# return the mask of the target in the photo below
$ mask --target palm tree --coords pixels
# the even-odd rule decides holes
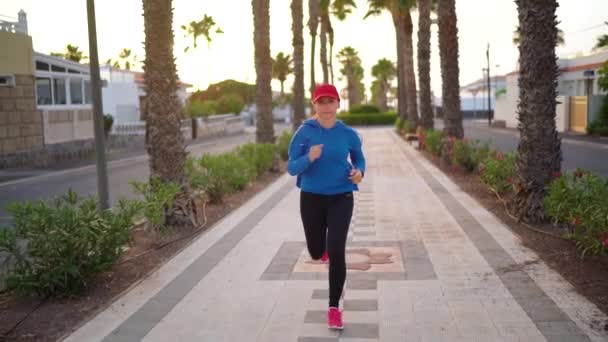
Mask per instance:
[[[126,70],[130,70],[132,65],[131,62],[131,49],[124,48],[120,53],[119,56],[120,59],[124,61],[124,65]]]
[[[378,107],[383,111],[387,111],[387,95],[390,88],[390,83],[395,77],[397,72],[394,64],[389,60],[384,58],[379,60],[377,64],[372,67],[372,75],[376,78],[377,86],[377,101]]]
[[[519,26],[517,26],[515,30],[513,32],[513,36],[512,41],[515,46],[519,46],[520,42],[520,33]],[[564,32],[560,29],[558,28],[557,38],[556,43],[557,41],[557,46],[561,46],[565,45],[565,43]]]
[[[292,18],[293,43],[294,51],[293,55],[294,67],[293,101],[292,105],[294,112],[293,129],[296,130],[305,118],[305,113],[304,78],[304,50],[303,27],[303,4],[302,0],[292,0],[291,6]]]
[[[443,112],[445,125],[444,131],[448,136],[460,139],[464,135],[460,100],[460,96],[458,54],[458,37],[457,18],[455,10],[455,0],[438,0],[438,7],[439,45],[441,63]]]
[[[608,47],[608,34],[605,34],[597,38],[597,42],[595,46],[595,49],[601,49],[607,47]],[[608,21],[604,23],[607,25],[608,25]]]
[[[520,140],[517,152],[518,183],[520,187],[513,202],[516,214],[519,220],[533,223],[543,221],[546,217],[543,208],[543,201],[547,186],[552,181],[552,175],[560,171],[562,156],[560,147],[561,143],[556,128],[555,118],[556,112],[556,89],[558,70],[555,51],[558,35],[556,16],[557,0],[540,0],[534,1],[516,0],[519,15],[520,39],[519,50],[520,54],[519,95],[518,114],[519,120]]]
[[[209,16],[205,13],[203,17],[200,21],[191,21],[188,26],[184,25],[181,26],[182,30],[185,31],[185,37],[189,37],[192,38],[192,46],[188,46],[183,50],[187,53],[190,48],[197,49],[198,45],[197,42],[199,37],[205,37],[209,46],[212,41],[211,35],[213,28],[217,25],[212,16]],[[218,26],[215,30],[215,34],[221,34],[223,33],[222,29]]]
[[[402,119],[406,119],[411,122],[411,126],[414,130],[418,122],[418,115],[417,96],[415,74],[413,64],[413,48],[412,44],[413,25],[410,12],[415,4],[415,0],[368,0],[369,10],[365,17],[380,14],[382,10],[388,10],[391,14],[396,29],[398,64],[398,89],[399,97],[398,104],[399,115]]]
[[[353,9],[356,8],[356,4],[354,0],[333,0],[331,13],[340,21],[344,21],[349,14],[351,14]],[[329,23],[327,32],[328,34],[330,48],[329,51],[329,69],[330,79],[332,84],[334,83],[333,60],[334,33],[334,31],[330,21],[328,17],[328,23]]]
[[[340,71],[347,78],[347,85],[349,108],[360,103],[361,99],[360,92],[361,92],[360,85],[364,73],[358,53],[353,47],[347,46],[340,51],[337,56],[343,67]]]
[[[149,110],[147,120],[149,138],[146,143],[146,148],[150,158],[150,177],[159,179],[163,183],[173,182],[181,185],[181,192],[176,198],[172,207],[165,209],[166,224],[184,226],[192,225],[192,218],[193,208],[185,173],[186,152],[184,138],[181,132],[181,107],[177,94],[177,77],[173,51],[174,38],[172,28],[173,17],[171,0],[143,0],[143,7],[146,57],[144,62],[145,86]]]
[[[272,59],[272,77],[280,81],[281,87],[281,92],[280,94],[282,100],[284,96],[284,83],[286,79],[289,74],[293,73],[293,60],[289,54],[285,55],[283,52],[277,54],[276,59]]]
[[[87,58],[84,54],[84,52],[80,50],[78,46],[74,45],[68,44],[64,53],[55,52],[51,52],[51,56],[59,57],[76,62],[76,63],[80,63],[81,60],[87,59]]]
[[[418,36],[418,51],[417,55],[418,61],[418,72],[419,90],[420,102],[421,124],[424,129],[434,129],[434,124],[432,102],[431,98],[430,65],[430,51],[431,29],[431,13],[434,0],[418,0],[419,25]]]
[[[327,52],[327,40],[330,29],[333,35],[333,29],[331,26],[329,11],[330,0],[320,0],[320,24],[321,28],[320,37],[320,60],[322,69],[323,79],[323,83],[329,83],[329,74]]]
[[[269,4],[269,0],[252,0],[252,4],[254,20],[254,39],[256,76],[256,104],[257,108],[256,133],[256,141],[259,143],[274,143],[274,135],[272,111],[272,92],[271,88],[272,68],[272,59],[270,53]]]
[[[198,47],[197,41],[199,37],[203,37],[207,40],[208,47],[212,41],[211,35],[213,28],[217,25],[212,16],[209,16],[205,13],[202,20],[196,21],[192,21],[187,25],[189,26],[183,25],[181,27],[185,34],[185,37],[189,37],[192,38],[192,46],[188,45],[184,50],[184,52],[188,52],[191,46],[195,51]],[[192,139],[197,139],[197,131],[198,129],[197,120],[195,117],[191,117],[192,135]],[[215,34],[221,34],[223,33],[222,29],[218,26],[215,30]]]
[[[310,93],[312,94],[316,85],[315,76],[315,52],[317,29],[319,24],[320,6],[320,0],[309,0],[309,18],[308,25],[311,38],[311,72],[310,70],[311,84]]]

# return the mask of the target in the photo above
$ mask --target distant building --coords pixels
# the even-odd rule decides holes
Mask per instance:
[[[608,49],[587,55],[568,59],[558,59],[559,72],[557,89],[558,95],[558,103],[556,111],[556,123],[558,131],[564,132],[568,131],[580,133],[585,133],[587,125],[598,117],[602,100],[606,93],[600,90],[598,84],[598,71],[604,62],[608,60]],[[517,127],[518,122],[516,113],[519,94],[518,79],[520,71],[516,70],[506,75],[506,93],[500,96],[497,105],[495,119],[501,121],[508,127]]]
[[[461,110],[465,118],[488,118],[488,82],[487,78],[481,78],[462,87],[461,88],[460,96],[461,104]],[[506,76],[494,76],[490,78],[490,106],[493,111],[496,105],[496,94],[502,92],[506,87]]]

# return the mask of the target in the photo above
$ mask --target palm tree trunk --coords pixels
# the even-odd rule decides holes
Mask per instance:
[[[330,80],[331,84],[334,84],[334,80],[333,61],[333,56],[334,36],[334,31],[330,20],[328,20],[328,31],[329,47],[330,45],[329,52],[329,66]]]
[[[402,120],[407,120],[407,98],[405,86],[405,78],[407,77],[405,73],[403,53],[403,45],[404,27],[402,18],[397,11],[391,11],[396,33],[397,63],[397,70],[398,74],[397,77],[398,81],[397,94],[397,101],[398,117]]]
[[[445,124],[444,131],[448,136],[459,138],[463,137],[462,115],[459,92],[460,92],[459,80],[458,49],[458,36],[457,19],[455,9],[455,0],[438,0],[438,7],[439,43],[441,64],[442,86],[442,110]]]
[[[171,0],[144,0],[143,5],[146,55],[144,64],[146,97],[148,104],[147,122],[148,128],[148,136],[146,148],[150,158],[150,178],[158,178],[162,183],[173,182],[181,185],[182,189],[171,208],[166,208],[165,224],[186,226],[191,224],[192,206],[185,173],[186,154],[184,137],[181,131],[181,108],[177,93],[177,80],[176,67],[174,61],[173,49],[166,48],[173,46],[173,40],[172,21],[173,17]]]
[[[283,99],[284,97],[284,80],[281,80],[280,83],[281,88],[280,91],[280,98]]]
[[[269,9],[269,0],[252,0],[253,13],[254,17],[254,38],[256,77],[256,104],[257,108],[256,141],[259,143],[274,143],[274,135],[272,111],[272,92],[271,88],[272,66],[272,61],[270,53]]]
[[[387,94],[389,85],[387,81],[384,79],[381,83],[381,89],[379,99],[379,106],[382,112],[386,112],[387,110]]]
[[[403,10],[405,34],[404,37],[404,64],[406,77],[405,80],[405,85],[407,97],[407,114],[410,127],[415,130],[418,124],[418,117],[417,94],[415,74],[413,52],[414,52],[412,39],[413,31],[413,25],[410,10]]]
[[[517,158],[518,182],[522,186],[513,203],[517,217],[525,222],[536,223],[544,221],[546,217],[543,207],[543,199],[546,194],[546,187],[551,182],[553,173],[560,171],[562,158],[560,139],[556,130],[555,118],[556,112],[556,81],[558,73],[555,51],[557,36],[556,8],[559,6],[556,0],[547,0],[529,1],[515,0],[518,7],[520,30],[520,40],[519,49],[520,55],[519,96],[518,112],[520,136]]]
[[[347,88],[348,92],[349,110],[354,106],[358,104],[357,101],[357,92],[356,85],[352,76],[351,77],[352,72],[347,72]],[[348,65],[346,68],[350,68]]]
[[[304,50],[303,27],[303,0],[292,0],[291,6],[292,16],[293,45],[294,49],[294,71],[293,100],[294,119],[293,124],[294,131],[298,128],[305,118],[304,73]]]
[[[316,86],[315,75],[315,58],[316,38],[319,19],[320,5],[320,0],[309,0],[309,20],[308,24],[311,37],[311,68],[310,75],[311,79],[310,92],[311,98],[313,93]]]
[[[431,97],[430,72],[430,51],[431,29],[431,21],[430,17],[431,7],[431,0],[418,0],[419,21],[418,40],[418,70],[420,99],[421,123],[424,129],[433,129],[434,125]]]
[[[327,46],[327,39],[328,31],[327,24],[328,20],[328,15],[322,15],[321,20],[320,44],[320,60],[322,68],[323,78],[323,83],[328,83],[329,81],[328,69]]]

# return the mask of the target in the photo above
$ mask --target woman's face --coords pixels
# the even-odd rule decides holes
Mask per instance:
[[[339,105],[339,101],[331,97],[321,97],[317,102],[313,103],[314,108],[316,113],[319,115],[320,119],[325,120],[331,120],[335,119]]]

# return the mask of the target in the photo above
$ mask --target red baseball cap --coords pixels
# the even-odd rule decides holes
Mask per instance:
[[[328,84],[319,84],[321,85],[317,85],[314,91],[313,98],[313,102],[316,103],[320,98],[324,97],[328,97],[336,99],[337,101],[341,101],[337,90],[334,85]]]

